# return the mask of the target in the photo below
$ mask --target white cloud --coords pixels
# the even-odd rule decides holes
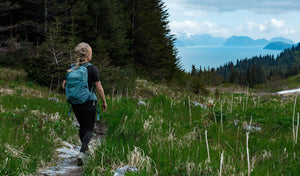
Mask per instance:
[[[246,1],[238,0],[225,0],[227,1],[221,0],[166,0],[164,1],[175,3],[180,3],[185,6],[189,8],[201,9],[209,11],[217,11],[222,12],[226,11],[247,10],[260,13],[281,13],[295,11],[299,11],[300,7],[300,3],[299,0],[284,0],[286,1],[280,0],[250,0]]]
[[[170,23],[170,27],[172,32],[181,37],[191,37],[195,35],[207,33],[206,34],[218,35],[221,36],[227,35],[228,31],[228,30],[224,28],[220,28],[218,25],[208,21],[205,21],[201,23],[194,21],[186,20],[182,22],[175,21]]]
[[[274,18],[270,19],[270,22],[273,27],[278,28],[284,27],[284,22],[282,20],[278,20]]]
[[[183,13],[186,17],[199,17],[197,18],[201,17],[204,17],[208,15],[208,13],[204,11],[196,10],[198,11],[187,11]]]
[[[300,0],[249,0],[247,1],[237,0],[163,0],[166,4],[170,17],[169,16],[170,23],[169,23],[171,31],[178,36],[180,34],[186,36],[191,36],[201,34],[209,34],[220,37],[229,37],[232,35],[246,35],[255,38],[266,38],[268,39],[279,36],[290,38],[296,41],[300,41],[300,27],[298,18],[300,11]]]
[[[256,23],[249,21],[248,21],[244,23],[239,25],[236,27],[236,31],[232,30],[230,31],[232,32],[236,32],[236,33],[244,35],[244,34],[254,31],[258,29],[258,25]]]
[[[217,27],[217,25],[208,21],[206,21],[202,23],[204,24],[202,25],[206,26],[211,29],[212,28]]]
[[[293,29],[290,29],[290,34],[295,34],[297,32]]]
[[[248,21],[246,22],[248,30],[253,30],[255,28],[256,24],[254,22]]]
[[[265,31],[267,27],[265,25],[259,24],[259,30],[260,32],[264,32]]]
[[[186,34],[187,36],[191,36],[196,34],[198,32],[196,31],[201,31],[201,25],[198,23],[194,21],[191,21],[187,20],[183,22],[176,22],[178,21],[172,22],[170,23],[170,27],[172,31],[176,34]]]
[[[229,37],[233,35],[248,36],[255,38],[271,38],[277,36],[285,36],[287,37],[296,34],[297,28],[293,28],[288,26],[285,26],[285,22],[282,20],[274,18],[271,18],[267,20],[260,22],[246,21],[242,24],[238,24],[235,26],[231,24],[230,25],[222,26],[218,24],[208,21],[201,22],[193,20],[187,20],[180,22],[181,21],[170,22],[170,27],[172,32],[179,38],[186,38],[186,37],[190,38],[196,35],[205,34],[209,34],[216,37]]]
[[[289,35],[290,34],[295,34],[295,30],[293,29],[285,29],[285,30],[280,32],[279,34]]]
[[[257,23],[249,21],[242,24],[237,27],[238,31],[242,33],[253,32],[261,32],[268,33],[276,31],[282,31],[283,27],[284,29],[285,27],[284,21],[273,18],[271,18],[271,19],[262,23]]]
[[[259,23],[260,22],[247,21],[237,26],[231,30],[229,30],[231,35],[244,35],[251,36],[254,38],[271,38],[275,36],[286,36],[294,34],[296,34],[296,30],[288,26],[285,26],[285,22],[282,20],[277,19],[273,18],[270,18],[269,20]]]

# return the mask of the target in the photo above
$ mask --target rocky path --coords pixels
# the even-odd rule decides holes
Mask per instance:
[[[294,89],[290,90],[286,90],[277,92],[277,94],[283,95],[286,94],[290,94],[299,93],[300,91],[300,89]]]
[[[83,167],[81,167],[77,166],[77,157],[79,153],[80,147],[81,146],[76,146],[65,141],[62,142],[62,147],[57,149],[56,150],[57,156],[57,160],[54,166],[49,167],[45,169],[40,169],[38,172],[38,176],[79,176],[84,175],[83,171]],[[105,136],[107,129],[106,125],[102,122],[97,121],[95,125],[94,136],[89,145],[89,150],[94,150],[96,146],[100,145],[101,143],[101,139]]]

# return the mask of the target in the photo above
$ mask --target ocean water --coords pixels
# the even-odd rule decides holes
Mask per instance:
[[[188,47],[178,47],[178,56],[180,57],[180,61],[182,68],[189,72],[191,69],[192,65],[195,65],[197,69],[201,66],[203,68],[216,68],[225,64],[231,61],[235,64],[238,59],[242,60],[243,59],[261,55],[263,56],[268,55],[274,55],[275,57],[283,51],[279,50],[271,50],[263,49],[263,46],[254,46],[256,47],[250,46],[190,46]]]

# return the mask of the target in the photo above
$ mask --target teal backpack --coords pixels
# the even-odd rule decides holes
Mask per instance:
[[[91,65],[93,65],[89,63],[85,63],[81,65],[75,70],[72,69],[76,68],[76,64],[72,64],[70,69],[74,70],[70,72],[67,72],[66,77],[66,85],[65,90],[70,109],[68,113],[68,116],[70,116],[72,110],[72,106],[69,105],[72,104],[82,104],[88,101],[94,101],[94,106],[97,99],[97,97],[94,90],[95,90],[95,85],[92,86],[91,91],[89,91],[88,82],[88,72],[87,67]],[[97,120],[99,121],[100,108],[98,102],[97,105]]]
[[[88,82],[88,72],[87,67],[91,65],[93,65],[89,63],[85,63],[81,65],[75,70],[72,69],[76,68],[76,64],[72,64],[70,69],[74,70],[72,71],[67,73],[66,76],[66,85],[65,92],[66,90],[67,101],[72,104],[82,104],[88,101],[93,100],[97,100],[97,98],[94,92],[94,85],[91,90],[92,91],[89,91]]]

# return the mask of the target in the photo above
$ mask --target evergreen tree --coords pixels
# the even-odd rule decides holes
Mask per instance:
[[[98,5],[103,7],[97,11],[102,14],[98,14],[103,18],[100,18],[101,22],[99,26],[99,35],[105,40],[107,50],[111,59],[113,65],[118,66],[123,66],[133,64],[133,60],[129,48],[131,41],[128,37],[130,26],[130,20],[128,14],[123,11],[124,8],[122,3],[119,3],[119,1],[113,0],[104,0]]]
[[[104,54],[105,56],[110,58],[111,65],[119,66],[123,66],[132,63],[130,56],[129,47],[130,41],[127,37],[128,29],[130,25],[130,22],[123,10],[122,4],[115,0],[91,0],[87,1],[76,1],[76,3],[72,5],[72,17],[74,21],[74,31],[75,35],[79,36],[79,41],[84,41],[90,44],[94,48],[94,52],[98,55]],[[102,46],[98,49],[99,43]]]
[[[13,23],[12,18],[12,14],[15,10],[20,9],[20,5],[13,3],[9,1],[1,1],[0,4],[0,22],[1,20],[0,26],[0,30],[1,38],[4,38],[5,36],[6,40],[8,36],[12,37],[12,32],[15,27],[16,29],[16,24]]]
[[[217,73],[224,77],[225,82],[234,82],[236,73],[239,73],[238,79],[239,84],[247,85],[249,84],[252,86],[265,82],[268,80],[274,80],[271,78],[278,80],[292,75],[297,73],[297,69],[300,65],[300,45],[297,46],[290,49],[285,49],[275,60],[274,55],[259,56],[255,56],[249,59],[238,60],[236,65],[234,65],[227,63],[221,67],[217,68]]]
[[[165,8],[164,3],[160,0],[135,0],[131,2],[134,9],[132,13],[133,39],[133,52],[134,60],[141,72],[144,72],[153,79],[160,80],[164,78],[167,79],[171,79],[175,72],[179,70],[179,61],[176,57],[176,51],[174,47],[174,36],[170,35],[170,31],[168,27],[168,20],[167,22],[168,14]]]
[[[240,75],[238,71],[234,68],[232,68],[230,73],[229,82],[230,83],[239,83],[239,79]]]
[[[46,31],[48,27],[48,22],[54,21],[55,17],[64,15],[66,10],[68,6],[66,1],[48,0],[28,0],[22,1],[16,0],[12,0],[7,3],[8,1],[0,2],[1,9],[0,10],[1,26],[4,25],[8,27],[9,33],[10,38],[15,37],[19,40],[25,40],[37,43],[37,42],[42,41]],[[0,35],[2,32],[0,29]]]
[[[86,42],[92,45],[96,38],[97,30],[96,22],[96,18],[95,14],[94,17],[92,14],[95,10],[96,7],[92,0],[87,0],[83,1],[75,1],[75,2],[71,7],[71,16],[74,26],[73,24],[74,35],[76,35],[77,36],[79,41],[82,42]]]
[[[27,67],[25,67],[27,71],[29,76],[32,80],[37,82],[43,85],[50,86],[50,90],[53,88],[57,89],[60,88],[62,80],[64,80],[66,71],[69,64],[71,63],[69,54],[69,50],[68,45],[64,45],[66,40],[62,33],[62,24],[57,17],[56,23],[50,25],[48,34],[44,43],[40,46],[39,53],[34,59],[27,59]]]
[[[10,38],[12,42],[29,42],[31,47],[30,56],[27,55],[26,64],[30,64],[27,69],[31,79],[45,85],[54,85],[63,79],[62,70],[64,70],[62,65],[73,62],[72,55],[74,48],[76,44],[83,41],[89,43],[93,49],[93,62],[99,69],[103,76],[109,78],[105,81],[112,83],[116,80],[125,80],[130,76],[135,75],[135,71],[131,68],[137,69],[141,77],[147,77],[156,80],[169,80],[183,73],[180,67],[176,49],[174,46],[174,36],[170,34],[168,23],[168,14],[165,6],[162,0],[129,0],[125,1],[113,0],[86,0],[82,1],[72,0],[67,1],[49,0],[27,0],[23,1],[13,0],[4,0],[0,2],[0,44],[5,43],[1,46],[4,46]],[[109,75],[110,72],[116,73]]]
[[[198,72],[196,68],[195,69],[195,65],[192,65],[191,75],[192,77],[196,77],[198,74]]]
[[[262,65],[253,64],[252,66],[248,68],[247,73],[247,80],[249,84],[250,87],[252,87],[257,84],[261,84],[261,83],[265,82],[265,78],[263,70],[261,66]]]

